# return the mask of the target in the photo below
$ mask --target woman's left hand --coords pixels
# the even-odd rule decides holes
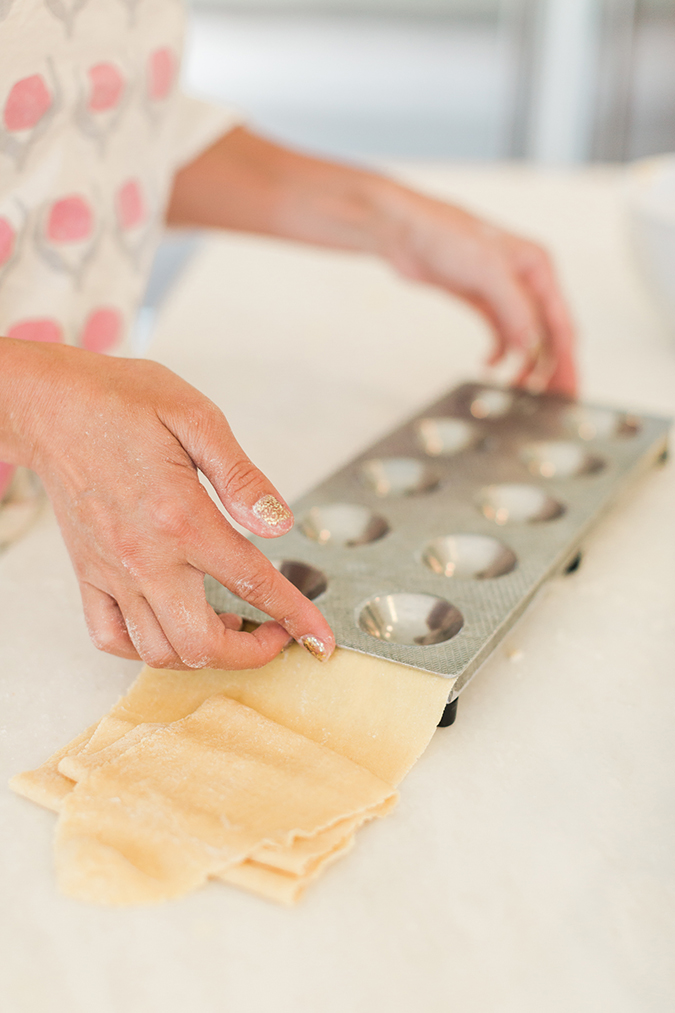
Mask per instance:
[[[495,364],[515,350],[522,362],[514,383],[575,396],[574,328],[549,254],[539,245],[488,223],[457,207],[414,191],[377,174],[293,152],[237,126],[177,174],[168,210],[169,223],[181,226],[218,227],[275,235],[323,246],[374,253],[386,258],[403,276],[434,285],[467,301],[484,315],[492,327],[495,346],[488,362]]]
[[[383,187],[380,210],[383,220],[381,253],[403,276],[434,285],[460,297],[481,312],[492,327],[494,346],[488,365],[496,365],[510,352],[518,353],[522,364],[514,384],[575,396],[577,387],[574,350],[575,331],[550,255],[538,244],[488,223],[460,208],[393,184]]]

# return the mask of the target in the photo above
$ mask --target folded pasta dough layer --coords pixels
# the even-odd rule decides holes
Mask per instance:
[[[254,860],[248,860],[229,868],[215,877],[222,882],[245,889],[275,902],[291,906],[298,901],[309,884],[319,877],[327,866],[343,856],[353,846],[354,840],[353,834],[345,843],[343,847],[327,852],[310,872],[300,875],[293,875],[270,867]],[[386,814],[381,811],[380,816]]]
[[[252,853],[251,858],[261,864],[294,875],[305,875],[313,871],[329,854],[346,850],[355,831],[362,821],[360,817],[344,819],[328,829],[316,833],[309,839],[298,838],[290,845],[258,845]],[[102,765],[119,758],[132,746],[163,726],[159,724],[141,724],[130,730],[113,743],[95,752],[81,752],[76,755],[65,755],[58,766],[69,774],[71,787],[75,787],[75,782],[82,781]]]
[[[213,698],[223,696],[257,713],[258,717],[292,732],[360,766],[391,787],[399,783],[426,746],[444,709],[449,687],[444,679],[376,658],[338,649],[328,663],[321,665],[295,645],[262,669],[240,672],[207,670],[186,672],[160,671],[145,667],[128,692],[97,725],[93,726],[37,769],[13,778],[13,790],[62,813],[58,849],[59,879],[65,891],[109,903],[137,903],[178,895],[210,875],[282,903],[292,904],[325,867],[352,847],[354,831],[367,819],[383,815],[395,804],[394,792],[378,805],[355,816],[353,807],[341,813],[332,825],[309,832],[289,831],[286,840],[270,839],[253,844],[249,852],[214,872],[201,858],[185,863],[179,876],[171,863],[167,844],[166,892],[162,882],[94,832],[98,821],[113,833],[102,802],[101,784],[111,789],[111,775],[124,778],[128,760],[138,764],[140,755],[154,756],[149,741],[165,726],[174,727]],[[105,900],[108,876],[125,885],[117,900]],[[76,831],[85,819],[86,833]],[[87,808],[90,816],[82,817],[80,809]]]
[[[214,878],[259,894],[267,899],[288,905],[295,903],[310,883],[319,876],[325,867],[342,856],[353,847],[355,830],[365,821],[363,816],[346,819],[307,838],[299,837],[286,846],[262,844],[254,848],[249,859],[218,873]],[[81,780],[99,766],[119,757],[131,746],[162,725],[146,724],[137,726],[110,745],[96,752],[65,757],[64,764],[71,765],[74,779]],[[392,794],[391,799],[370,815],[382,817],[395,805],[396,799]],[[74,788],[74,781],[69,782]]]
[[[147,903],[180,896],[215,875],[247,859],[258,845],[289,845],[298,837],[308,837],[348,818],[369,819],[396,797],[390,786],[350,760],[224,696],[212,696],[191,715],[163,727],[151,729],[117,757],[95,768],[62,803],[56,843],[57,874],[62,891],[72,897],[112,905]]]
[[[56,752],[39,768],[17,774],[9,782],[10,787],[18,794],[51,810],[58,811],[63,800],[74,789],[74,781],[58,771],[59,763],[71,753],[77,755],[88,743],[97,726],[95,723],[64,747]]]

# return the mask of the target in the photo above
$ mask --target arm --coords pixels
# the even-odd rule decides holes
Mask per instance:
[[[328,247],[373,253],[382,257],[404,276],[435,285],[466,300],[485,316],[492,328],[495,342],[489,364],[496,364],[510,351],[517,351],[524,361],[516,383],[536,382],[550,390],[575,394],[574,329],[549,256],[539,245],[488,224],[453,205],[420,194],[380,175],[298,154],[238,128],[224,136],[176,175],[167,215],[170,224],[217,227],[277,236]]]

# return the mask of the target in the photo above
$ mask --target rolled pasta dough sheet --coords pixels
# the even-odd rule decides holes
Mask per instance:
[[[345,649],[337,649],[327,663],[318,663],[303,649],[294,644],[262,669],[242,671],[204,670],[184,672],[144,668],[126,695],[115,705],[83,747],[84,753],[104,748],[141,723],[169,723],[188,715],[213,694],[225,694],[267,717],[353,760],[392,785],[398,784],[425,749],[441,717],[452,684],[448,680],[398,664]]]

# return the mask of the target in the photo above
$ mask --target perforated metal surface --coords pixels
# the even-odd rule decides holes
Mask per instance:
[[[516,621],[546,579],[564,570],[578,551],[589,528],[602,516],[620,491],[665,452],[671,420],[573,404],[554,396],[507,392],[477,384],[466,384],[449,393],[368,449],[293,505],[297,524],[290,533],[275,540],[251,539],[271,560],[298,562],[322,571],[327,587],[314,601],[332,625],[338,645],[442,675],[450,681],[450,699],[454,698]],[[516,567],[499,577],[446,576],[444,557],[437,573],[424,561],[425,547],[440,537],[466,534],[490,536],[516,555]],[[233,611],[260,622],[265,616],[207,576],[207,598],[217,611]],[[367,515],[360,511],[320,510],[335,504],[356,504],[386,521],[389,530],[382,534],[382,525],[362,525],[377,537],[363,543],[355,526]],[[464,625],[444,622],[430,595],[460,611]],[[471,439],[458,427],[422,421],[459,419],[471,425]],[[472,540],[456,540],[450,549],[472,547]],[[437,643],[421,642],[448,634],[450,638]],[[466,559],[454,568],[466,571]]]

